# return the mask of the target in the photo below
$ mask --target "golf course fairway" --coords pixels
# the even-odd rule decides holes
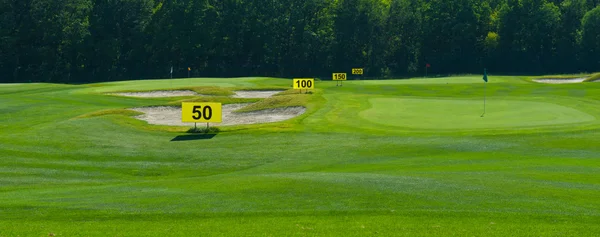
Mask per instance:
[[[276,78],[204,78],[128,81],[75,85],[53,84],[0,84],[0,236],[448,236],[600,236],[600,83],[542,84],[520,76],[489,77],[486,94],[486,112],[483,117],[484,84],[480,75],[431,79],[345,81],[341,87],[334,81],[315,81],[315,90],[307,94],[291,90],[292,80]],[[185,100],[235,104],[248,103],[248,112],[290,106],[304,106],[307,112],[280,122],[219,127],[219,132],[211,135],[186,133],[194,124],[184,127],[149,124],[135,117],[141,115],[130,108],[181,105]],[[196,90],[198,96],[139,98],[110,95],[116,91]],[[288,90],[268,98],[235,98],[228,96],[237,90]]]

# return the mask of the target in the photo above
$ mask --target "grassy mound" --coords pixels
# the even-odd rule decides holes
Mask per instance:
[[[130,116],[136,116],[142,114],[142,113],[126,109],[105,109],[107,110],[102,110],[84,114],[76,117],[77,118],[90,118],[102,116],[111,115],[120,115],[132,117]]]
[[[206,95],[215,96],[229,96],[234,94],[231,89],[226,87],[210,86],[196,86],[194,87],[180,87],[165,89],[143,89],[135,90],[137,89],[119,90],[110,93],[130,93],[141,92],[164,91],[187,91],[187,90],[196,92],[201,95],[198,96]]]
[[[600,73],[597,73],[593,74],[588,78],[583,82],[594,82],[600,80]]]
[[[222,97],[194,97],[194,98],[179,100],[170,102],[165,105],[181,105],[182,102],[215,102],[224,104],[228,104],[249,103],[253,103],[257,102],[261,100],[260,98],[242,98]]]
[[[288,95],[284,95],[267,98],[245,107],[235,112],[248,112],[262,110],[267,109],[271,109],[284,107],[301,106],[306,106],[309,100],[310,95],[304,94],[292,94]]]
[[[200,87],[196,87],[186,88],[196,92],[199,94],[203,95],[222,96],[230,96],[234,94],[229,88],[220,87],[214,86],[204,86]]]

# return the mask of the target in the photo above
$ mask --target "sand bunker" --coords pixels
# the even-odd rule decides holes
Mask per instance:
[[[112,93],[110,94],[116,95],[132,97],[142,97],[146,98],[165,97],[169,97],[190,96],[198,96],[199,94],[193,91],[189,90],[173,90],[171,91],[158,91],[138,92],[116,93]]]
[[[256,111],[251,112],[237,113],[232,112],[247,106],[248,104],[230,104],[222,106],[222,123],[210,123],[210,125],[217,126],[224,126],[235,125],[252,124],[267,123],[287,120],[303,114],[307,109],[303,107],[289,107]],[[193,123],[185,123],[181,122],[181,107],[165,106],[158,106],[156,107],[149,107],[133,108],[132,110],[144,113],[143,115],[136,116],[135,118],[146,121],[150,124],[176,126],[193,126]]]
[[[577,83],[581,83],[585,81],[586,79],[587,78],[582,78],[564,79],[555,79],[550,78],[546,79],[538,79],[534,80],[535,82],[553,84],[562,84]]]
[[[232,97],[237,98],[267,98],[272,96],[283,91],[284,90],[271,90],[267,91],[237,91],[233,92],[236,94]]]

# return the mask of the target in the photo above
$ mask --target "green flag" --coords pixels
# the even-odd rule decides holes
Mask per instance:
[[[484,69],[484,74],[483,79],[487,84],[488,81],[486,69]]]

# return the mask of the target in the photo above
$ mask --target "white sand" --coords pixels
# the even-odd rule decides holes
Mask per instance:
[[[586,79],[588,78],[582,78],[564,79],[555,79],[549,78],[547,79],[538,79],[534,80],[535,82],[553,84],[561,84],[578,83],[582,83]]]
[[[233,104],[223,105],[222,109],[222,123],[209,123],[213,126],[224,126],[233,125],[252,124],[276,122],[290,119],[303,114],[307,109],[303,107],[289,107],[241,113],[236,113],[232,112],[250,105],[246,103],[247,104]],[[193,126],[193,123],[183,123],[181,120],[181,107],[167,106],[158,106],[156,107],[149,107],[133,108],[132,110],[144,113],[143,115],[136,116],[135,118],[146,121],[150,124],[176,126]]]

